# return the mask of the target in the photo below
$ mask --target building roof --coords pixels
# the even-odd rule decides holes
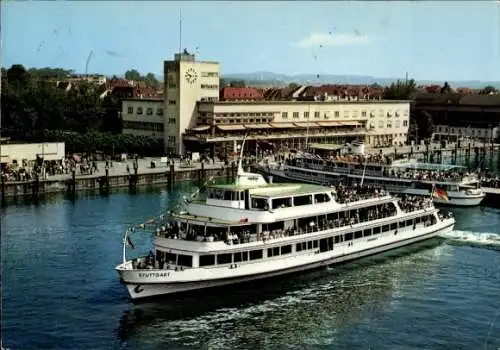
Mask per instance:
[[[357,85],[335,84],[325,84],[327,85],[315,86],[307,86],[304,90],[300,95],[300,97],[305,97],[324,96],[325,94],[331,96],[337,96],[343,98],[353,97],[362,98],[377,98],[381,97],[383,92],[383,88],[369,86],[367,85]]]
[[[220,90],[220,99],[223,100],[264,100],[264,94],[262,90],[254,88],[244,87],[238,88],[240,87],[225,87]]]
[[[464,105],[469,105],[492,106],[500,106],[500,95],[478,95],[474,94],[472,95],[466,95],[461,98],[459,102],[459,104]]]
[[[228,184],[214,185],[209,187],[214,188],[232,190],[241,190],[250,189],[254,190],[250,193],[260,197],[265,197],[294,196],[304,194],[314,193],[321,192],[330,192],[331,188],[323,186],[310,184],[294,183],[287,184],[281,183],[273,183],[263,186],[250,185],[246,186],[240,186],[233,184]]]
[[[420,92],[413,96],[414,100],[418,103],[426,103],[434,105],[442,105],[485,106],[500,106],[500,95],[483,95],[467,93],[447,93],[443,94],[437,93],[432,93]]]
[[[256,105],[260,104],[265,105],[273,105],[286,104],[293,105],[322,104],[393,104],[410,103],[410,100],[353,100],[349,101],[343,100],[316,101],[302,101],[280,100],[263,100],[261,101],[218,101],[214,102],[210,101],[200,101],[199,104],[225,105]]]

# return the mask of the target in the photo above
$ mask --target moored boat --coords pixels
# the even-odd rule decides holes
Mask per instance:
[[[392,193],[433,197],[435,203],[456,206],[476,206],[480,204],[486,195],[480,186],[480,181],[476,174],[464,172],[460,167],[448,165],[420,163],[411,160],[395,161],[388,164],[370,162],[361,156],[355,156],[345,157],[341,160],[326,160],[314,154],[302,153],[282,164],[263,164],[259,167],[259,171],[265,174],[291,181],[302,181],[320,184],[329,184],[343,182],[349,184],[372,184],[382,186]]]

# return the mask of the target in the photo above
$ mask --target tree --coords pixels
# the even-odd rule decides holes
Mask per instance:
[[[139,72],[135,69],[132,69],[125,72],[125,79],[130,80],[136,81],[140,81],[141,80],[141,76]]]
[[[440,92],[441,94],[448,93],[452,92],[452,90],[449,84],[447,83],[449,82],[444,82],[444,84],[441,89]]]
[[[300,87],[300,85],[296,83],[293,82],[289,84],[288,87],[289,89],[293,89],[294,90]]]
[[[383,99],[394,100],[407,100],[411,99],[411,95],[416,91],[416,85],[415,80],[411,79],[407,81],[398,80],[389,86],[384,88],[383,95]]]
[[[145,77],[143,79],[145,83],[151,86],[155,86],[155,87],[159,86],[159,81],[158,81],[153,73],[147,73]]]
[[[19,64],[13,64],[6,72],[6,74],[8,82],[14,84],[19,84],[24,85],[28,82],[29,76],[29,75],[24,66]]]

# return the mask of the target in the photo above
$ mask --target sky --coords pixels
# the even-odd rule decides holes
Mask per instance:
[[[27,67],[59,67],[85,73],[86,62],[91,54],[87,73],[122,74],[133,67],[144,74],[150,72],[162,75],[163,60],[171,60],[180,47],[197,54],[199,60],[220,61],[222,74],[236,73],[269,72],[288,74],[322,74],[365,75],[383,78],[405,77],[405,72],[417,80],[467,80],[500,81],[500,0],[495,0],[452,2],[448,1],[410,2],[381,1],[357,2],[278,2],[168,1],[160,2],[124,1],[100,2],[68,1],[1,1],[1,14],[2,66],[7,67],[19,63]],[[179,17],[182,17],[182,36],[179,35]]]

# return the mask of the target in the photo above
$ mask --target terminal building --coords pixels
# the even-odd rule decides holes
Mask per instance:
[[[299,149],[310,143],[325,143],[342,145],[355,140],[364,141],[367,145],[376,146],[401,145],[407,142],[410,105],[409,101],[386,101],[378,99],[358,98],[327,98],[304,100],[266,100],[261,97],[265,95],[244,87],[239,91],[234,88],[224,91],[219,89],[220,67],[219,62],[205,61],[196,61],[195,56],[185,51],[175,55],[174,60],[164,62],[164,100],[140,99],[126,99],[122,101],[121,111],[124,133],[147,136],[163,141],[166,154],[182,154],[187,151],[206,152],[212,156],[232,153],[237,150],[237,142],[247,135],[247,151],[254,153],[262,150],[291,149]],[[306,87],[297,87],[297,92],[303,92]]]

